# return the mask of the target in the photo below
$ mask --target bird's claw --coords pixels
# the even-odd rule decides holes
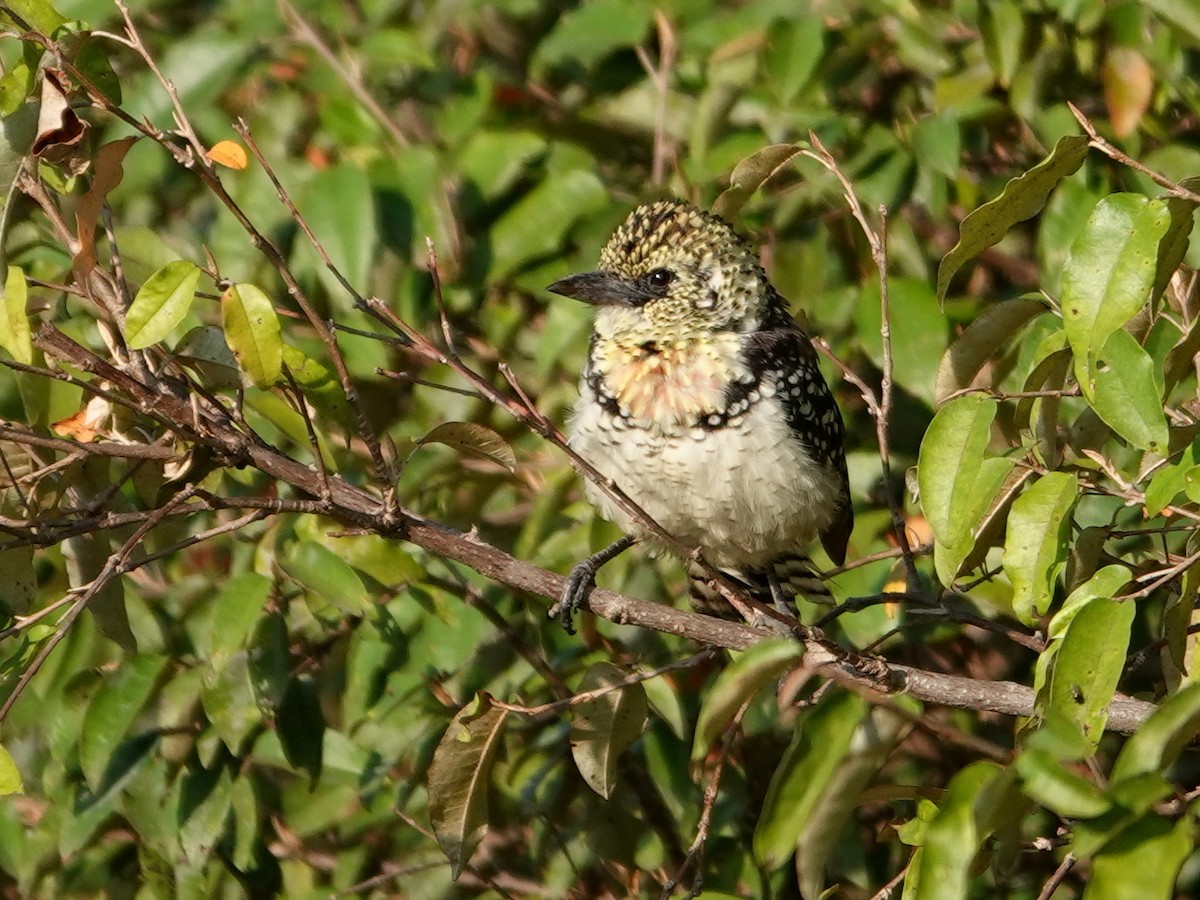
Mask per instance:
[[[558,618],[567,634],[574,634],[573,616],[575,612],[586,604],[589,595],[595,586],[596,566],[590,558],[578,563],[571,569],[559,599],[548,611],[548,618]]]

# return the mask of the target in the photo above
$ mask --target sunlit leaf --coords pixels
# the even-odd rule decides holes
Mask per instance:
[[[6,748],[0,745],[0,797],[11,794],[24,792],[24,786],[18,769],[10,754]]]
[[[1161,401],[1160,375],[1151,357],[1127,331],[1117,330],[1111,334],[1104,346],[1096,355],[1091,370],[1091,378],[1086,387],[1080,382],[1091,406],[1102,420],[1133,446],[1159,453],[1166,451],[1168,440],[1167,424]],[[1079,360],[1076,356],[1076,369],[1078,377]]]
[[[1083,894],[1083,900],[1172,900],[1176,895],[1176,878],[1184,862],[1193,853],[1196,828],[1194,820],[1190,815],[1183,815],[1176,823],[1164,816],[1151,814],[1124,830],[1091,860],[1091,874]]]
[[[0,315],[0,345],[17,361],[27,365],[33,362],[33,351],[31,333],[27,311],[27,292],[24,274],[18,267],[8,266],[4,290],[4,304],[3,315]]]
[[[1154,282],[1158,245],[1170,222],[1170,215],[1165,203],[1134,194],[1113,194],[1101,200],[1093,210],[1083,230],[1072,245],[1064,270],[1061,302],[1065,332],[1076,359],[1076,373],[1086,396],[1091,396],[1092,363],[1111,335],[1129,320],[1146,302]]]
[[[244,170],[248,164],[248,159],[246,151],[239,143],[229,140],[223,140],[216,143],[204,155],[213,162],[234,170]]]
[[[191,307],[201,273],[196,265],[187,261],[178,260],[168,264],[151,275],[138,292],[126,315],[125,333],[128,345],[133,349],[145,348],[162,340],[183,321]]]
[[[972,212],[961,224],[959,241],[940,262],[937,277],[937,295],[939,300],[945,299],[951,280],[964,263],[1001,240],[1012,226],[1032,217],[1042,210],[1053,188],[1064,178],[1072,174],[1082,165],[1088,150],[1088,140],[1085,136],[1071,135],[1060,139],[1049,156],[1029,171],[1009,181],[1001,195]]]
[[[437,443],[446,445],[467,453],[490,460],[514,473],[516,468],[516,457],[510,445],[496,431],[481,424],[466,422],[446,422],[437,426],[420,439],[419,444]]]
[[[253,382],[260,387],[269,387],[279,380],[282,369],[282,345],[279,321],[271,301],[265,293],[253,285],[244,283],[230,286],[221,296],[222,320],[227,343],[242,367]]]
[[[714,202],[712,210],[715,214],[732,221],[736,218],[742,207],[756,191],[774,175],[785,167],[803,151],[803,145],[793,144],[777,144],[765,147],[743,159],[736,165],[729,179],[729,186]]]
[[[1066,560],[1070,521],[1069,514],[1077,498],[1078,482],[1073,474],[1051,472],[1040,478],[1016,499],[1009,514],[1003,562],[1005,572],[1013,586],[1013,608],[1018,618],[1027,623],[1047,611],[1057,579]]]

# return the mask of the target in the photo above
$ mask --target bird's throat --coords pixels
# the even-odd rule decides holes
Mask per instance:
[[[707,416],[724,411],[729,384],[745,375],[745,366],[741,363],[740,336],[735,334],[718,334],[683,340],[624,340],[616,338],[600,338],[593,344],[592,369],[602,380],[607,393],[614,397],[625,415],[640,422],[670,428],[692,425]]]

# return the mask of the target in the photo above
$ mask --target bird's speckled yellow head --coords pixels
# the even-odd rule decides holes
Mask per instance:
[[[772,294],[754,251],[725,220],[676,199],[641,205],[632,212],[601,251],[599,271],[572,276],[553,283],[548,290],[597,305],[596,334],[626,340],[685,341],[724,332],[746,332],[756,330]]]

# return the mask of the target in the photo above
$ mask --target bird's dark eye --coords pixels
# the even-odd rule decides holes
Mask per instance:
[[[675,276],[673,272],[664,268],[659,268],[650,272],[647,277],[650,285],[656,288],[664,288],[670,285],[673,281]]]

